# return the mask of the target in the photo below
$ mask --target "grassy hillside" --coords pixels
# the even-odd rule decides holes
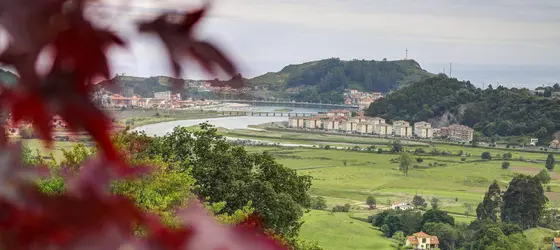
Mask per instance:
[[[371,61],[361,60],[344,61],[336,58],[322,60],[293,65],[288,65],[278,72],[271,72],[248,80],[252,86],[264,88],[275,92],[282,93],[286,91],[293,94],[292,98],[307,101],[322,101],[341,102],[341,94],[343,90],[349,88],[372,92],[387,92],[427,78],[434,75],[424,70],[423,70],[417,62],[413,60],[381,61],[369,60]]]
[[[326,250],[343,250],[366,249],[387,250],[394,249],[392,240],[383,236],[381,232],[368,223],[363,221],[352,218],[349,213],[332,213],[325,211],[318,211],[314,210],[304,215],[303,219],[304,223],[300,232],[300,237],[306,240],[313,241],[317,241],[322,248]]]

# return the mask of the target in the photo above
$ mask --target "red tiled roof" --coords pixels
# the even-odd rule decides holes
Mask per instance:
[[[422,232],[414,233],[413,235],[419,238],[430,238],[431,236],[421,231]]]
[[[560,237],[555,237],[553,241],[553,243],[557,246],[555,247],[560,247]]]
[[[415,245],[419,244],[418,239],[414,236],[408,236],[408,240],[409,244],[414,245]]]
[[[430,244],[433,244],[437,245],[439,244],[439,240],[437,236],[431,236],[430,239]]]

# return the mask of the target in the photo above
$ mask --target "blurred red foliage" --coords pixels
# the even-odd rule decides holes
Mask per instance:
[[[79,173],[66,181],[67,192],[61,195],[48,195],[39,191],[36,186],[37,179],[45,173],[41,168],[22,165],[21,145],[17,144],[8,144],[4,135],[0,149],[0,249],[120,249],[183,249],[283,249],[280,245],[262,233],[262,223],[257,216],[251,216],[240,225],[234,227],[221,225],[196,202],[192,201],[180,214],[182,225],[178,228],[166,228],[158,218],[138,208],[130,199],[109,193],[108,186],[112,179],[128,177],[138,173],[144,173],[146,168],[128,166],[111,142],[109,133],[111,126],[109,119],[90,100],[96,78],[108,79],[110,75],[106,52],[111,45],[127,46],[124,40],[111,31],[98,29],[84,17],[84,8],[89,0],[0,0],[0,24],[10,35],[10,45],[0,56],[0,62],[16,69],[20,77],[20,83],[16,87],[0,89],[0,108],[11,115],[13,122],[31,122],[42,139],[49,144],[52,140],[52,116],[59,115],[72,131],[87,131],[100,147],[102,154],[84,164]],[[195,40],[192,35],[194,26],[203,18],[208,6],[192,12],[185,12],[182,22],[172,23],[164,14],[153,20],[139,24],[138,30],[157,34],[166,45],[175,75],[179,76],[181,71],[180,60],[188,56],[193,58],[213,75],[218,67],[233,77],[237,74],[234,64],[218,49],[208,42]],[[35,68],[39,53],[47,47],[54,48],[53,62],[48,74],[40,74]],[[134,231],[142,227],[147,235],[137,236]],[[134,145],[130,151],[138,150]]]

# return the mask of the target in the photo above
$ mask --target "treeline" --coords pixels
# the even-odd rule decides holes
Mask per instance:
[[[460,81],[443,75],[439,75],[411,85],[393,92],[382,99],[371,104],[366,113],[371,116],[380,116],[387,119],[396,120],[403,119],[413,122],[430,120],[441,125],[446,125],[450,123],[457,123],[469,126],[486,136],[496,136],[527,135],[550,140],[551,135],[560,128],[560,100],[535,96],[528,89],[523,89],[499,87],[495,89],[490,85],[485,91],[475,87],[468,81]]]
[[[496,180],[491,184],[483,200],[476,208],[476,220],[468,224],[455,222],[454,218],[444,211],[438,210],[437,199],[432,200],[432,209],[422,212],[418,210],[386,210],[374,216],[369,217],[368,221],[381,230],[386,237],[392,238],[402,247],[406,241],[406,237],[420,231],[439,237],[439,249],[448,250],[507,249],[514,250],[536,249],[524,234],[523,230],[539,226],[554,229],[559,229],[558,210],[550,210],[544,209],[548,201],[544,193],[539,176],[518,175],[511,180],[506,190],[502,192]],[[422,198],[415,197],[412,203],[416,208],[425,209],[427,205]],[[545,239],[548,245],[554,235],[552,234]],[[416,202],[421,199],[422,203]]]
[[[321,249],[315,244],[301,241],[298,236],[301,224],[300,220],[305,210],[311,207],[311,202],[307,192],[311,185],[311,176],[297,175],[296,171],[283,166],[267,153],[249,153],[241,146],[236,146],[228,142],[221,136],[217,134],[217,130],[203,123],[201,129],[194,132],[178,127],[163,137],[149,137],[144,133],[124,131],[117,134],[114,138],[114,143],[132,165],[153,166],[153,171],[134,181],[119,181],[113,184],[111,191],[134,199],[140,207],[164,217],[170,224],[174,223],[173,211],[177,208],[183,206],[189,197],[198,197],[204,200],[209,210],[215,214],[222,222],[234,224],[255,213],[262,218],[267,233],[273,237],[288,245],[290,249],[302,249],[316,250]],[[46,193],[62,193],[65,189],[65,182],[63,176],[74,173],[94,151],[80,144],[72,149],[63,151],[64,158],[59,162],[52,158],[48,160],[35,156],[34,152],[25,151],[23,161],[33,165],[38,164],[48,166],[52,169],[54,177],[40,181],[40,188]]]
[[[357,60],[347,61],[343,61],[337,58],[333,58],[296,65],[291,65],[286,67],[277,73],[269,73],[251,80],[255,83],[269,86],[278,91],[282,91],[289,88],[295,88],[300,90],[292,97],[297,100],[315,102],[328,102],[339,103],[343,102],[342,92],[346,89],[350,88],[370,92],[387,92],[403,85],[431,76],[431,74],[421,69],[417,62],[413,60],[391,61]]]

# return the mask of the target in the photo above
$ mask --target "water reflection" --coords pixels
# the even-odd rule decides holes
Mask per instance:
[[[228,129],[247,129],[249,125],[257,125],[266,123],[277,122],[287,122],[289,117],[267,117],[245,116],[240,116],[238,117],[225,117],[215,118],[201,119],[187,120],[175,121],[153,124],[143,126],[133,129],[136,131],[144,131],[147,135],[152,136],[162,136],[172,131],[176,126],[187,127],[197,125],[201,123],[206,122],[216,127],[220,127]]]

